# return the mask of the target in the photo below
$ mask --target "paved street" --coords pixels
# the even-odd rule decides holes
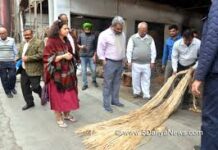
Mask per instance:
[[[50,109],[49,105],[41,106],[39,99],[35,94],[35,108],[24,111],[20,110],[24,104],[24,101],[21,92],[19,80],[17,83],[18,94],[12,99],[8,99],[4,93],[1,84],[0,87],[0,150],[21,150],[19,149],[28,150],[81,150],[85,149],[82,143],[82,138],[75,134],[74,132],[77,128],[88,124],[110,119],[111,118],[125,114],[130,111],[138,108],[143,104],[142,100],[133,100],[135,101],[128,100],[124,100],[122,96],[122,101],[126,106],[123,108],[114,108],[114,113],[112,114],[105,112],[102,107],[102,80],[99,78],[100,87],[96,89],[91,84],[88,90],[84,91],[79,91],[80,103],[80,109],[73,113],[79,122],[73,124],[68,121],[68,128],[64,129],[57,127],[55,120],[54,115]],[[192,150],[193,145],[199,144],[200,140],[200,136],[167,136],[159,137],[155,136],[150,139],[146,138],[137,149],[142,150]],[[200,114],[193,113],[188,111],[179,110],[167,121],[166,126],[175,131],[197,131],[200,127]],[[122,88],[122,93],[120,94],[132,99],[130,89],[126,88]],[[81,83],[79,88],[81,90]]]

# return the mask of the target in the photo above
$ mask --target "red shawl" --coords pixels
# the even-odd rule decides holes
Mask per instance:
[[[46,45],[43,52],[44,72],[44,77],[45,83],[47,83],[51,80],[54,80],[55,84],[57,85],[58,89],[63,90],[74,88],[77,89],[77,84],[76,71],[74,63],[74,58],[71,60],[62,60],[59,62],[55,62],[55,60],[56,56],[61,55],[67,52],[70,52],[72,55],[72,49],[70,44],[67,40],[65,44],[60,38],[49,38],[47,41]]]

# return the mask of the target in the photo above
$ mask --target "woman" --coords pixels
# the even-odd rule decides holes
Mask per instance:
[[[72,52],[72,48],[69,41],[67,40],[67,36],[69,32],[68,25],[60,20],[56,20],[53,24],[50,29],[49,33],[49,37],[45,48],[43,53],[44,69],[44,74],[45,84],[48,85],[48,91],[51,107],[51,109],[55,112],[57,123],[60,127],[68,127],[64,120],[68,120],[74,122],[75,122],[75,118],[69,114],[71,110],[75,110],[79,108],[78,96],[77,87],[77,81],[74,62],[76,62]]]

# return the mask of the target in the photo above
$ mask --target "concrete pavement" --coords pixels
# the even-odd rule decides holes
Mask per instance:
[[[25,104],[22,95],[19,82],[17,82],[17,86],[18,94],[12,99],[7,98],[3,91],[1,84],[0,87],[0,150],[21,150],[19,149],[28,150],[81,150],[85,149],[82,143],[82,138],[75,134],[74,131],[78,128],[88,124],[110,119],[127,113],[132,110],[139,108],[144,102],[141,100],[134,100],[134,102],[128,101],[121,98],[126,107],[120,108],[114,107],[114,113],[106,113],[102,107],[102,80],[98,79],[100,87],[96,88],[90,84],[88,89],[85,91],[79,91],[80,103],[80,109],[72,114],[77,118],[78,122],[74,123],[67,122],[69,126],[65,129],[59,128],[56,124],[54,115],[50,108],[49,104],[45,106],[41,106],[38,96],[34,94],[36,106],[32,109],[25,111],[20,110],[24,104]],[[192,150],[192,147],[200,142],[200,136],[163,136],[162,137],[154,136],[151,138],[145,138],[144,140],[138,148],[140,150]],[[166,123],[167,128],[176,131],[192,131],[190,132],[198,131],[200,127],[200,114],[196,114],[188,111],[178,110]],[[122,93],[120,94],[132,100],[131,93],[125,91],[131,91],[125,87],[121,89]],[[79,89],[81,89],[81,85],[80,83]],[[81,81],[80,77],[78,81]]]

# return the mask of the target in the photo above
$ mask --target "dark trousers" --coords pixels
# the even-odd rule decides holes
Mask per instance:
[[[185,92],[182,100],[182,105],[189,105],[190,104],[190,100],[191,94],[189,92],[189,87],[188,87]],[[188,66],[182,66],[182,65],[178,63],[178,70],[177,68],[178,72],[181,71],[186,70],[193,66],[195,63],[192,64]]]
[[[205,81],[203,96],[202,118],[202,125],[201,130],[202,128],[203,133],[201,141],[201,150],[218,150],[218,93],[218,73],[217,75],[208,77]]]
[[[34,99],[32,95],[32,91],[38,94],[41,99],[41,97],[42,89],[40,85],[40,82],[41,76],[28,76],[25,70],[22,70],[21,73],[21,87],[23,95],[27,105],[31,105],[35,102],[33,102]]]
[[[15,89],[16,79],[16,72],[15,63],[13,62],[1,62],[0,65],[0,74],[1,80],[3,87],[4,90],[6,94],[10,94],[11,92],[11,90]]]

